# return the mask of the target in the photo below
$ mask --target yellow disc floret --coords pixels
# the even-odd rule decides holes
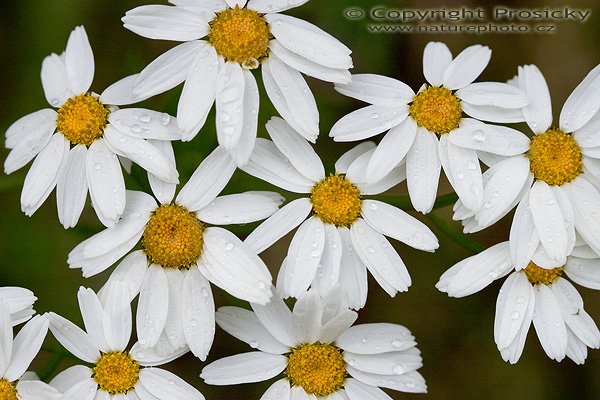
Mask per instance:
[[[127,353],[123,352],[112,352],[103,354],[93,369],[93,377],[101,389],[111,394],[126,393],[133,388],[139,378],[140,365]]]
[[[299,386],[303,388],[308,394],[313,394],[317,396],[326,396],[340,389],[343,385],[347,374],[346,369],[346,364],[340,349],[332,345],[317,343],[301,345],[293,349],[288,358],[288,363],[285,373],[292,385]]]
[[[258,67],[258,61],[268,55],[268,43],[271,36],[267,22],[261,15],[254,11],[236,6],[234,9],[230,9],[217,13],[216,17],[210,22],[210,27],[209,40],[214,47],[217,53],[224,57],[228,61],[234,61],[242,64],[245,68],[252,69]]]
[[[317,183],[313,188],[310,197],[314,213],[324,222],[338,226],[349,226],[359,217],[362,204],[360,190],[343,176],[337,175],[332,175]]]
[[[15,384],[4,379],[0,379],[0,400],[17,400],[17,393]]]
[[[560,185],[570,182],[582,172],[582,153],[578,144],[572,136],[557,129],[551,129],[543,133],[536,135],[532,138],[530,148],[528,155],[530,160],[530,168],[535,178],[544,181],[550,185]]]
[[[73,145],[82,144],[88,146],[92,144],[97,138],[101,137],[108,121],[109,109],[105,106],[95,97],[89,94],[82,94],[71,98],[66,101],[58,111],[57,121],[56,122],[58,131],[61,132]]]
[[[530,262],[527,267],[523,270],[527,277],[529,281],[533,284],[537,284],[539,283],[547,285],[554,283],[558,277],[562,275],[564,267],[560,267],[552,269],[545,269],[540,267],[533,262]]]
[[[173,204],[161,206],[155,210],[145,228],[143,233],[142,244],[145,252],[151,261],[165,268],[187,268],[197,261],[202,253],[204,224],[192,213],[182,206]]]
[[[426,129],[439,135],[447,133],[458,127],[462,114],[462,110],[459,99],[447,88],[434,86],[425,89],[415,96],[409,110],[411,117],[416,121],[417,125],[426,128]]]

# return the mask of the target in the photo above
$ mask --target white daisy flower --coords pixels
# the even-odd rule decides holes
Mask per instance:
[[[218,325],[233,336],[247,343],[258,351],[240,354],[218,360],[204,367],[200,376],[206,383],[216,385],[229,385],[263,381],[273,378],[283,372],[285,376],[276,382],[266,392],[261,399],[296,400],[343,400],[387,400],[391,398],[378,387],[413,393],[425,393],[427,389],[424,378],[416,370],[422,366],[422,359],[411,332],[399,324],[377,323],[352,326],[357,317],[356,313],[348,309],[341,291],[336,290],[323,299],[313,289],[299,298],[291,312],[280,298],[274,297],[270,303],[264,306],[252,304],[253,312],[237,307],[221,307],[216,314]]]
[[[566,355],[578,364],[583,364],[587,356],[587,347],[596,349],[600,347],[600,332],[595,323],[583,308],[583,301],[577,290],[565,277],[583,286],[594,289],[600,289],[600,259],[586,244],[576,247],[573,255],[568,257],[565,265],[555,268],[531,260],[522,270],[511,262],[509,243],[503,242],[458,263],[443,274],[435,287],[453,297],[463,297],[477,292],[496,280],[510,274],[503,284],[497,299],[494,329],[494,338],[503,359],[511,363],[516,363],[521,356],[529,328],[532,322],[542,346],[548,357],[560,362]]]
[[[482,135],[496,138],[501,147],[494,149],[504,155],[514,155],[523,152],[527,144],[514,141],[513,137],[520,138],[519,132],[509,128],[481,123],[477,120],[496,122],[518,122],[524,120],[520,108],[528,104],[528,99],[519,89],[505,83],[489,82],[472,83],[488,65],[492,51],[487,47],[479,45],[469,46],[454,59],[445,43],[431,42],[425,47],[423,58],[423,70],[427,83],[421,87],[417,94],[403,82],[387,77],[370,74],[353,75],[351,84],[336,84],[336,90],[343,94],[372,104],[341,118],[333,127],[330,134],[336,141],[354,141],[368,138],[388,130],[367,166],[366,175],[369,183],[377,181],[402,162],[406,162],[408,191],[414,208],[423,213],[431,211],[436,197],[440,170],[442,166],[451,184],[468,209],[477,210],[483,205],[482,195],[483,187],[477,147],[468,147],[452,139],[457,130],[468,127]],[[463,118],[463,112],[471,118]]]
[[[10,316],[12,327],[27,321],[35,314],[35,310],[33,308],[33,304],[37,299],[32,291],[24,288],[16,287],[0,287],[0,303],[4,302],[8,309]]]
[[[204,124],[212,104],[216,101],[216,125],[219,144],[227,150],[239,165],[246,164],[256,139],[259,96],[256,80],[249,70],[257,68],[262,64],[262,77],[266,91],[277,111],[304,137],[314,142],[319,134],[319,115],[314,98],[301,73],[329,82],[346,83],[350,81],[348,69],[352,67],[351,51],[339,41],[319,28],[303,20],[278,13],[304,4],[309,0],[253,0],[172,1],[175,6],[147,5],[128,11],[123,19],[126,28],[144,37],[185,42],[163,54],[145,68],[136,80],[134,92],[142,99],[166,91],[185,81],[177,112],[178,123],[183,133],[183,140],[191,140]]]
[[[289,191],[310,195],[292,201],[268,219],[250,234],[244,242],[259,254],[293,229],[300,226],[291,243],[286,260],[279,273],[278,286],[284,296],[297,297],[311,285],[324,294],[338,282],[346,289],[352,308],[357,309],[364,307],[367,294],[366,268],[391,297],[399,291],[406,291],[411,284],[411,279],[403,262],[384,235],[389,236],[417,249],[433,252],[438,246],[438,240],[428,227],[400,209],[377,200],[363,199],[364,196],[382,193],[405,179],[404,163],[395,168],[380,181],[366,184],[365,173],[368,162],[375,151],[373,142],[362,143],[346,153],[335,163],[335,175],[326,176],[323,164],[311,146],[302,139],[283,119],[275,117],[265,125],[274,142],[259,138],[250,160],[242,169],[248,173]]]
[[[85,240],[69,253],[68,261],[70,268],[82,268],[84,277],[90,277],[103,271],[128,253],[107,281],[121,280],[128,284],[132,298],[140,293],[136,321],[138,337],[141,345],[154,347],[163,333],[174,348],[189,346],[194,354],[202,360],[206,358],[214,337],[214,304],[209,281],[240,299],[265,304],[271,296],[271,275],[264,263],[250,247],[241,242],[233,233],[216,225],[243,224],[267,218],[275,212],[283,200],[278,194],[270,192],[248,192],[217,197],[235,171],[235,164],[224,150],[218,148],[204,160],[174,200],[175,187],[167,185],[159,192],[154,193],[160,204],[146,193],[127,191],[128,201],[121,220],[113,228],[109,228]],[[131,251],[140,241],[142,249]]]
[[[52,54],[43,60],[41,75],[42,83],[47,101],[59,110],[44,109],[23,117],[10,126],[6,133],[6,147],[11,150],[4,164],[5,173],[10,174],[35,159],[25,179],[21,199],[21,209],[29,217],[42,205],[56,185],[57,206],[59,219],[66,229],[77,224],[89,190],[91,201],[100,221],[107,226],[114,225],[123,211],[125,204],[125,191],[124,180],[118,156],[134,162],[159,179],[174,183],[178,183],[178,175],[174,161],[164,154],[165,141],[181,139],[176,121],[166,114],[143,109],[116,109],[110,99],[127,97],[122,94],[133,87],[130,78],[120,81],[108,88],[99,96],[89,91],[94,74],[94,63],[93,54],[84,27],[77,27],[71,32],[65,52],[61,55]]]
[[[62,399],[61,395],[57,390],[45,383],[38,380],[30,380],[25,371],[39,351],[46,336],[49,322],[45,316],[36,316],[24,325],[13,340],[13,333],[9,306],[0,298],[0,399],[5,400],[43,400]]]
[[[130,295],[126,283],[115,281],[106,290],[110,293],[103,305],[92,289],[80,288],[78,294],[79,305],[86,330],[86,332],[68,320],[54,313],[49,313],[50,329],[61,345],[79,359],[94,366],[77,365],[67,369],[54,378],[51,384],[64,393],[63,400],[117,399],[122,400],[195,400],[204,400],[204,396],[193,387],[171,372],[155,367],[166,363],[183,355],[188,349],[173,351],[165,356],[148,349],[142,349],[137,342],[128,352],[127,346],[130,339],[132,327],[132,318],[130,304]]]
[[[552,127],[551,101],[546,81],[536,66],[528,65],[519,68],[517,83],[530,97],[532,103],[522,110],[527,123],[534,133],[531,141],[521,134],[528,144],[521,154],[496,161],[484,175],[483,207],[476,213],[468,211],[460,200],[455,206],[455,219],[464,221],[465,232],[475,232],[490,226],[508,213],[518,203],[510,234],[511,251],[514,265],[522,268],[531,260],[540,242],[545,257],[554,260],[547,267],[552,268],[564,265],[576,242],[576,234],[600,255],[600,190],[597,184],[600,180],[600,112],[600,66],[593,69],[568,98],[562,109],[558,127]],[[499,145],[496,139],[483,137],[477,144],[466,130],[460,139],[466,147],[485,146],[495,146]]]

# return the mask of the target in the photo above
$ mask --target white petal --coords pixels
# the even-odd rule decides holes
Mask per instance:
[[[130,136],[122,133],[110,125],[105,128],[104,135],[107,144],[114,148],[118,154],[126,157],[157,177],[170,183],[178,183],[178,175],[175,164],[157,148],[147,140]]]
[[[59,219],[63,226],[66,228],[74,227],[78,221],[84,206],[88,190],[85,163],[87,151],[85,145],[78,145],[71,150],[66,158],[64,166],[58,178],[56,194]]]
[[[564,219],[562,211],[550,186],[542,181],[538,180],[532,187],[530,194],[530,209],[533,219],[540,241],[550,256],[560,262],[566,261],[567,249],[567,233]]]
[[[371,374],[360,371],[352,367],[348,367],[348,373],[353,377],[363,382],[373,386],[378,386],[404,392],[415,393],[427,393],[427,387],[424,378],[419,373],[415,371],[399,375],[387,375]]]
[[[588,354],[588,349],[586,345],[567,327],[567,337],[568,335],[567,344],[567,349],[566,353],[567,357],[571,358],[575,363],[579,365],[584,364]]]
[[[566,184],[561,187],[568,196],[571,201],[573,208],[575,220],[575,228],[579,234],[597,253],[600,252],[600,224],[597,222],[600,217],[600,194],[594,186],[584,179],[580,178],[576,179]]]
[[[176,41],[188,41],[198,39],[208,34],[209,30],[208,17],[210,13],[206,12],[204,16],[201,13],[189,11],[182,7],[176,7],[160,5],[146,5],[129,10],[122,19],[125,28],[141,36],[153,39],[169,40]]]
[[[126,201],[124,180],[120,165],[117,157],[106,145],[103,139],[95,141],[88,149],[86,160],[86,172],[91,200],[94,208],[101,222],[106,226],[113,226],[118,220],[124,210]]]
[[[220,359],[204,367],[200,376],[207,384],[216,385],[227,385],[256,382],[267,380],[279,374],[286,368],[288,359],[282,355],[277,355],[260,352],[252,352],[248,353],[244,353]]]
[[[344,384],[344,388],[350,400],[391,400],[391,398],[383,391],[376,386],[372,386],[364,383],[356,379],[352,378],[347,378]]]
[[[7,380],[11,382],[21,378],[40,349],[47,333],[49,322],[46,316],[40,316],[38,315],[30,320],[19,332],[15,337],[12,346],[12,356],[8,358],[11,360],[2,376]]]
[[[309,219],[301,225],[291,241],[287,256],[287,273],[284,280],[284,288],[285,292],[288,296],[297,297],[302,293],[307,290],[313,279],[321,259],[324,248],[325,242],[324,223],[316,216]]]
[[[587,124],[573,133],[572,136],[576,141],[580,147],[588,149],[600,146],[600,142],[599,135],[597,133],[600,129],[600,114],[597,113]],[[7,133],[7,144],[8,142],[8,131]]]
[[[408,110],[406,106],[400,107],[394,107],[378,105],[369,105],[348,114],[336,122],[330,131],[329,136],[334,138],[334,141],[342,142],[351,141],[355,141],[371,137],[390,129],[398,125],[406,119],[408,115]]]
[[[163,332],[163,337],[166,337],[169,344],[174,348],[180,348],[187,347],[183,329],[182,316],[183,302],[190,299],[182,299],[183,286],[184,278],[189,270],[183,271],[178,269],[170,268],[164,270],[167,278],[169,295],[168,302],[168,311]]]
[[[105,353],[109,352],[110,350],[105,337],[103,325],[103,307],[98,297],[92,289],[80,287],[77,295],[79,306],[84,323],[86,331],[99,350]]]
[[[69,149],[69,143],[61,134],[55,134],[45,148],[36,157],[24,181],[21,196],[21,209],[26,215],[31,216],[41,205],[48,197],[55,186],[62,167],[64,158],[67,156]]]
[[[436,197],[441,165],[438,156],[438,142],[436,136],[432,133],[423,128],[418,128],[416,137],[414,142],[406,157],[407,183],[411,201],[415,209],[424,214],[428,213],[433,207]]]
[[[536,303],[535,312],[533,319],[534,326],[541,344],[549,358],[560,361],[566,356],[567,340],[567,335],[566,328],[557,299],[548,286],[539,284],[534,286],[535,299]]]
[[[350,56],[351,51],[344,45],[332,36],[314,25],[302,20],[288,15],[280,14],[266,14],[265,18],[269,24],[273,36],[287,49],[323,66],[333,68],[347,69],[352,68],[352,60]]]
[[[163,333],[154,347],[150,348],[142,346],[138,341],[131,348],[130,353],[133,358],[140,363],[141,366],[148,367],[153,367],[163,365],[183,356],[184,355],[189,352],[189,348],[185,345],[179,348],[176,348],[171,345],[167,336]],[[177,321],[180,325],[181,321]]]
[[[260,13],[273,13],[285,11],[292,8],[298,7],[308,2],[308,0],[253,0],[248,3],[248,8],[256,11]]]
[[[436,237],[427,226],[405,212],[395,207],[376,200],[364,200],[361,214],[370,226],[371,226],[377,231],[385,235],[396,239],[416,249],[428,251],[433,251],[440,246]]]
[[[262,325],[260,321],[254,313],[239,307],[226,306],[220,308],[214,315],[219,326],[229,334],[253,347],[265,352],[273,354],[283,354],[289,352],[289,347],[282,344]]]
[[[566,132],[573,132],[584,126],[596,114],[600,108],[600,92],[597,87],[600,83],[600,65],[593,69],[575,89],[566,101],[561,111],[559,127]]]
[[[73,95],[72,91],[70,89],[65,65],[62,58],[53,53],[45,58],[42,63],[41,78],[45,96],[49,104],[55,107],[60,107],[67,99]]]
[[[521,122],[525,120],[523,113],[520,109],[509,109],[492,106],[482,105],[474,105],[464,102],[460,104],[464,113],[471,117],[482,121],[486,121],[498,123],[512,123]]]
[[[340,236],[337,227],[331,224],[324,224],[325,232],[325,246],[321,258],[321,262],[316,271],[311,287],[316,288],[319,293],[324,296],[330,292],[338,283],[340,272],[340,264],[343,250]]]
[[[155,175],[151,173],[148,173],[148,180],[153,193],[161,204],[169,204],[174,197],[177,186],[177,184],[164,181],[160,179]],[[149,142],[161,152],[164,157],[168,160],[170,164],[175,165],[175,157],[172,145],[170,141],[156,140],[149,140]]]
[[[366,267],[355,251],[351,241],[350,232],[348,228],[343,227],[338,229],[342,242],[343,249],[342,253],[342,257],[340,265],[340,282],[347,294],[347,299],[349,302],[349,307],[356,310],[361,309],[366,303],[368,289]]]
[[[321,321],[323,314],[323,303],[319,293],[314,290],[310,290],[300,296],[294,306],[292,316],[292,326],[298,343],[313,343],[320,339],[321,327]]]
[[[279,296],[274,296],[268,304],[262,305],[251,303],[251,307],[263,326],[282,344],[291,348],[296,346],[298,343],[292,330],[292,314],[287,306]]]
[[[166,91],[178,85],[185,80],[195,58],[202,49],[205,44],[201,41],[193,41],[183,43],[167,51],[153,61],[142,70],[134,85],[134,95],[146,98]]]
[[[216,86],[216,117],[217,137],[220,145],[226,150],[230,150],[234,148],[239,140],[242,131],[244,114],[243,106],[244,100],[245,81],[242,66],[238,63],[232,61],[219,64],[219,73]]]
[[[451,177],[449,179],[453,187],[466,208],[473,210],[479,210],[483,203],[483,183],[480,165],[476,151],[469,149],[457,146],[448,141],[446,147],[448,158],[448,166],[450,170],[445,170],[446,175]]]
[[[289,161],[277,148],[271,141],[261,138],[257,138],[254,150],[248,163],[239,167],[245,172],[286,190],[297,193],[310,193],[315,183],[301,174],[293,167]]]
[[[426,79],[432,86],[441,86],[443,83],[444,72],[452,61],[452,55],[446,44],[439,42],[429,42],[424,49],[423,58],[423,72]]]
[[[283,62],[290,67],[300,72],[323,81],[343,84],[348,83],[351,79],[351,74],[347,69],[326,67],[316,62],[309,60],[302,56],[294,52],[289,50],[278,42],[277,40],[271,40],[269,43],[269,50]]]
[[[318,182],[325,178],[325,170],[320,158],[308,142],[298,135],[289,124],[282,119],[277,117],[273,117],[266,123],[266,128],[273,142],[285,157],[288,159],[295,169],[307,178],[313,181]]]
[[[216,225],[241,224],[250,223],[267,218],[276,212],[283,199],[282,197],[278,197],[274,198],[257,192],[242,193],[222,196],[218,197],[207,206],[198,211],[198,217],[204,222]],[[277,197],[279,194],[274,193]]]
[[[96,363],[100,357],[100,353],[96,346],[85,332],[71,322],[60,316],[50,311],[49,316],[50,323],[49,327],[55,337],[61,344],[67,350],[80,359],[89,363]]]
[[[142,98],[134,94],[134,84],[139,77],[139,74],[133,74],[121,79],[118,81],[112,84],[103,91],[100,96],[99,101],[104,104],[117,105],[124,105],[131,104],[142,101],[149,97]],[[113,114],[115,112],[111,112],[109,119]]]
[[[91,378],[92,373],[91,369],[85,366],[81,365],[75,365],[64,370],[57,375],[50,381],[50,385],[54,387],[63,393],[68,391],[71,387],[84,380]]]
[[[186,206],[189,210],[194,211],[201,209],[215,199],[216,197],[227,184],[236,168],[235,164],[231,158],[221,147],[217,147],[214,151],[203,160],[185,185],[180,191],[176,199],[176,203]]]
[[[519,66],[519,73],[518,78],[519,88],[523,90],[530,99],[530,104],[523,108],[523,113],[527,123],[534,133],[541,133],[546,131],[552,124],[552,111],[550,94],[547,84],[543,75],[535,65]]]
[[[358,313],[350,310],[346,310],[339,313],[333,318],[327,320],[327,322],[323,324],[321,331],[321,335],[319,339],[322,343],[330,343],[336,340],[339,335],[340,335],[352,326],[358,317]],[[344,304],[344,309],[348,306]],[[327,311],[327,308],[324,310]]]
[[[64,394],[61,400],[90,400],[94,399],[96,394],[98,390],[98,385],[96,381],[92,378],[87,378],[78,382],[68,390]]]
[[[192,267],[188,272],[185,277],[182,294],[183,304],[182,316],[185,339],[193,354],[202,361],[205,361],[213,342],[215,330],[215,308],[212,294],[209,283],[197,268]]]
[[[260,399],[261,400],[290,400],[290,382],[286,379],[281,379],[276,382],[270,386]]]
[[[339,84],[335,85],[335,89],[342,94],[374,105],[394,107],[404,107],[414,99],[415,93],[409,86],[398,80],[381,75],[369,74],[353,74],[351,82],[344,84]]]
[[[65,67],[70,89],[73,93],[78,94],[87,92],[91,85],[94,75],[94,59],[92,50],[84,26],[77,26],[71,33],[68,40],[65,52]]]
[[[417,131],[417,126],[415,122],[412,118],[406,118],[403,122],[389,130],[387,134],[384,136],[371,158],[368,165],[366,175],[369,182],[376,182],[381,180],[403,161],[414,142]]]
[[[346,174],[351,164],[364,154],[376,148],[375,143],[371,141],[367,141],[356,145],[346,152],[336,161],[335,166],[335,172],[342,174]]]
[[[359,218],[351,227],[351,237],[352,243],[356,252],[380,285],[393,297],[399,291],[406,291],[411,284],[411,278],[404,264],[399,256],[384,236],[373,229],[363,220]]]
[[[36,380],[25,380],[23,376],[17,383],[16,387],[18,395],[23,399],[30,400],[55,400],[62,399],[62,393],[60,393],[54,388],[46,383]]]
[[[443,86],[451,90],[463,88],[473,82],[482,72],[486,67],[491,57],[491,51],[487,46],[473,45],[463,50],[448,66],[444,72],[443,79]]]
[[[139,378],[142,385],[151,393],[160,399],[179,400],[204,400],[204,396],[196,389],[171,372],[157,368],[145,368],[140,371]]]
[[[168,114],[147,109],[141,108],[128,108],[126,109],[120,109],[110,113],[108,118],[112,127],[125,134],[134,138],[155,139],[169,141],[182,139],[177,124],[177,120]]]
[[[524,345],[530,328],[535,310],[535,297],[533,293],[533,288],[527,283],[530,289],[528,305],[525,311],[524,317],[520,327],[518,329],[515,337],[508,347],[502,349],[498,346],[503,360],[510,362],[511,364],[515,364],[519,359],[524,349]],[[526,279],[524,276],[520,279]]]
[[[4,170],[7,175],[21,168],[34,158],[48,143],[51,139],[56,127],[56,119],[57,115],[55,111],[50,109],[43,109],[19,119],[9,127],[6,133],[6,147],[12,149],[4,163]]]
[[[132,328],[132,319],[131,308],[129,300],[130,296],[128,286],[123,282],[115,281],[107,288],[106,301],[104,305],[103,316],[103,322],[104,334],[109,348],[113,351],[123,351],[129,342]]]
[[[312,206],[308,198],[299,198],[287,204],[275,213],[259,226],[244,240],[244,244],[254,251],[258,254],[262,252],[303,222],[307,217],[312,209]]]
[[[568,257],[565,267],[565,271],[568,277],[575,282],[585,287],[593,289],[600,290],[600,268],[598,268],[598,259],[585,259],[573,257]]]
[[[524,322],[527,320],[527,310],[535,304],[534,292],[532,287],[524,273],[519,272],[511,274],[504,283],[497,299],[494,327],[494,339],[499,349],[502,350],[508,347],[515,339],[523,327]],[[525,329],[528,330],[531,321],[529,320]]]
[[[513,264],[517,270],[523,269],[527,266],[538,246],[539,242],[539,237],[537,233],[529,207],[529,196],[524,196],[520,202],[516,210],[511,227],[509,237],[511,257]]]
[[[357,370],[367,373],[381,375],[398,375],[414,371],[422,366],[422,358],[420,352],[417,348],[411,348],[401,352],[397,351],[374,355],[368,354],[356,354],[348,352],[344,352],[344,358],[348,364]]]
[[[463,126],[452,131],[448,136],[448,141],[454,145],[467,148],[504,156],[515,156],[526,152],[530,146],[530,141],[528,137],[522,133],[514,129],[501,126],[485,124],[473,124],[475,125]]]
[[[282,117],[301,135],[311,142],[315,141],[319,133],[319,114],[313,94],[301,74],[280,61],[275,55],[271,55],[262,65],[262,73],[264,85],[268,95],[274,106]]]
[[[164,328],[167,317],[169,304],[168,281],[163,268],[155,264],[151,264],[144,276],[144,279],[141,287],[136,319],[136,327],[137,335],[142,346],[153,347],[157,343]]]
[[[518,88],[504,83],[492,82],[482,82],[478,83],[473,83],[457,91],[455,95],[464,102],[474,105],[480,105],[493,106],[508,109],[520,109],[529,104],[529,100],[525,93]]]
[[[244,114],[242,132],[237,144],[229,153],[238,166],[245,165],[250,158],[255,145],[258,127],[258,113],[260,102],[260,98],[256,80],[250,71],[244,69],[243,72],[245,85],[244,92],[244,102],[243,106]]]

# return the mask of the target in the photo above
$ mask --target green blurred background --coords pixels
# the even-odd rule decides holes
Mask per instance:
[[[462,299],[451,299],[434,288],[440,274],[455,263],[472,253],[443,234],[431,218],[418,215],[440,237],[441,247],[435,254],[422,253],[396,242],[395,246],[407,264],[414,281],[410,290],[391,299],[369,278],[370,289],[367,305],[360,313],[359,322],[399,322],[413,330],[423,354],[424,365],[420,371],[426,378],[429,388],[428,395],[414,395],[388,391],[392,398],[471,399],[598,399],[600,395],[600,352],[592,350],[585,366],[577,366],[568,359],[559,364],[545,357],[532,326],[522,359],[514,367],[503,362],[493,342],[493,323],[496,297],[500,284],[495,284],[478,294]],[[545,22],[556,26],[554,34],[375,34],[368,31],[369,19],[351,20],[344,17],[343,10],[358,7],[367,10],[378,4],[390,8],[448,9],[459,7],[481,7],[489,11],[495,6],[561,9],[568,5],[559,0],[523,2],[421,1],[315,0],[289,13],[314,23],[338,38],[353,50],[354,72],[378,73],[401,79],[416,90],[423,82],[421,58],[424,46],[432,39],[446,42],[455,55],[468,45],[479,43],[489,45],[493,50],[492,61],[479,80],[503,81],[513,77],[518,65],[534,63],[543,71],[551,89],[555,117],[559,114],[562,103],[581,80],[600,60],[597,38],[600,33],[600,8],[597,1],[569,1],[568,7],[593,10],[586,22]],[[139,0],[7,0],[0,2],[0,130],[4,131],[19,117],[47,106],[39,78],[42,59],[51,52],[63,52],[70,31],[77,25],[85,25],[95,54],[96,72],[92,90],[99,93],[108,85],[126,75],[137,72],[157,56],[172,47],[173,43],[142,38],[122,28],[120,18],[127,10],[145,3]],[[18,285],[32,289],[39,298],[35,308],[40,312],[54,311],[81,324],[75,292],[80,285],[98,289],[107,278],[108,272],[84,281],[79,270],[67,269],[66,255],[77,244],[102,228],[88,205],[77,228],[64,231],[57,220],[54,193],[31,219],[20,213],[19,194],[28,166],[10,176],[0,178],[0,286]],[[309,78],[320,109],[322,133],[316,146],[330,170],[339,155],[349,148],[349,144],[334,144],[326,135],[337,119],[363,104],[333,92],[332,85]],[[189,355],[166,366],[195,386],[209,399],[258,399],[271,382],[231,387],[210,387],[197,377],[204,364]],[[214,119],[212,114],[200,135],[191,143],[176,145],[178,167],[184,183],[205,155],[215,146]],[[218,329],[208,361],[251,349]],[[472,238],[487,246],[506,240],[511,216]],[[275,277],[290,240],[289,236],[261,255]],[[146,102],[145,106],[174,114],[180,87]],[[265,184],[238,171],[226,191],[231,192],[270,188]],[[600,322],[600,293],[579,287],[589,313]],[[459,231],[461,226],[450,221],[451,206],[434,212],[449,228]],[[264,95],[261,107],[259,126],[263,125],[275,112]],[[42,350],[33,367],[42,372],[53,354]],[[229,304],[231,300],[215,289],[216,306]],[[128,179],[128,188],[144,189],[148,185],[141,180]],[[243,237],[253,226],[231,229]],[[406,195],[406,185],[401,185],[392,194]],[[450,192],[448,184],[443,180],[439,193]],[[65,357],[59,370],[75,362]],[[48,347],[58,346],[49,335]],[[2,160],[7,156],[6,149],[0,149]],[[259,128],[260,135],[265,136],[264,128]]]

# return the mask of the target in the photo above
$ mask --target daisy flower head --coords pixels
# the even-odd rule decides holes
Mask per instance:
[[[523,133],[521,139],[527,141],[526,149],[518,155],[497,159],[484,175],[483,207],[477,212],[467,211],[460,201],[455,205],[455,219],[462,220],[466,232],[475,232],[490,226],[504,216],[518,204],[510,233],[510,241],[513,263],[522,268],[527,264],[540,242],[543,250],[552,261],[551,268],[563,265],[574,247],[578,237],[590,246],[596,253],[600,254],[600,149],[600,112],[600,66],[593,69],[571,94],[563,106],[557,128],[552,125],[551,101],[547,84],[542,74],[535,65],[527,65],[519,68],[516,84],[530,97],[531,103],[521,111],[534,134],[530,141]]]
[[[427,389],[424,378],[416,370],[422,366],[422,359],[411,332],[399,324],[377,323],[352,326],[357,317],[356,313],[348,309],[342,290],[333,290],[324,298],[312,289],[299,298],[291,312],[281,298],[275,297],[265,306],[251,304],[253,312],[237,307],[222,307],[216,312],[217,322],[222,329],[258,350],[220,359],[206,366],[200,376],[206,383],[216,385],[229,385],[265,381],[283,373],[284,377],[273,384],[263,395],[262,399],[275,398],[283,400],[336,399],[362,400],[366,399],[385,400],[390,398],[379,387],[411,393],[425,393]]]
[[[85,277],[93,276],[105,270],[127,254],[110,276],[108,284],[116,279],[128,284],[132,297],[140,294],[136,323],[140,346],[153,347],[164,334],[173,347],[189,346],[194,354],[204,360],[212,344],[214,333],[214,303],[209,281],[242,300],[265,304],[271,296],[271,275],[264,263],[253,251],[232,233],[217,225],[244,224],[267,218],[276,211],[283,200],[278,194],[270,192],[254,192],[217,196],[229,181],[236,167],[231,158],[223,149],[218,148],[203,161],[187,183],[175,197],[175,186],[163,183],[163,189],[154,192],[159,203],[151,196],[142,192],[127,191],[128,201],[121,220],[114,226],[95,235],[76,246],[69,255],[68,261],[70,268],[81,268]],[[139,242],[142,249],[133,250]]]
[[[179,101],[177,119],[184,140],[191,140],[204,124],[213,103],[216,103],[216,127],[219,144],[227,150],[238,164],[242,165],[248,160],[256,139],[259,96],[256,80],[250,71],[262,65],[262,77],[267,94],[278,112],[303,136],[314,142],[319,134],[319,115],[314,98],[301,73],[329,82],[347,83],[351,78],[348,69],[352,67],[351,51],[339,41],[319,28],[303,20],[279,13],[304,4],[309,0],[254,0],[173,1],[174,6],[146,5],[128,11],[123,18],[124,27],[144,37],[184,42],[160,56],[146,67],[135,80],[134,93],[143,99],[168,90],[185,81]]]
[[[94,75],[94,58],[84,27],[77,27],[70,34],[66,49],[60,56],[54,53],[46,57],[42,64],[41,79],[46,99],[57,111],[47,108],[25,116],[13,123],[6,132],[6,147],[11,150],[4,164],[5,173],[9,174],[21,168],[34,159],[33,163],[25,179],[21,199],[21,208],[26,215],[31,216],[47,198],[55,186],[59,220],[66,229],[77,224],[85,203],[88,191],[94,208],[99,219],[106,226],[114,225],[123,211],[125,204],[125,189],[122,171],[118,156],[134,162],[159,179],[174,183],[178,183],[178,174],[174,162],[164,155],[162,142],[181,138],[175,120],[166,114],[143,109],[118,109],[110,103],[113,98],[123,99],[128,88],[132,87],[130,80],[119,81],[99,96],[89,91]]]
[[[560,362],[566,355],[578,364],[583,364],[587,357],[588,347],[596,349],[600,347],[600,332],[592,318],[583,310],[583,301],[577,290],[566,278],[591,289],[600,289],[600,258],[585,244],[575,247],[573,254],[568,257],[564,265],[554,268],[542,258],[532,260],[523,268],[514,265],[511,259],[509,242],[503,242],[458,263],[445,272],[435,287],[453,297],[463,297],[479,291],[496,280],[509,275],[501,287],[497,300],[494,327],[494,338],[503,359],[513,364],[518,361],[523,351],[526,338],[532,321],[541,344],[548,357]]]
[[[298,297],[312,285],[324,294],[339,282],[346,290],[353,309],[364,307],[367,294],[367,268],[390,297],[401,291],[406,291],[412,282],[403,262],[385,236],[391,237],[417,249],[433,252],[438,246],[438,240],[428,227],[400,209],[380,201],[367,199],[363,196],[380,194],[404,180],[406,175],[403,163],[390,171],[381,181],[367,184],[365,173],[369,161],[375,151],[375,145],[371,142],[362,143],[344,154],[335,164],[335,174],[326,176],[323,164],[309,143],[300,136],[283,119],[274,117],[265,125],[273,141],[259,138],[249,162],[241,168],[246,172],[286,190],[308,195],[288,203],[251,233],[244,242],[259,254],[297,226],[299,226],[278,276],[278,287],[284,296]]]
[[[126,284],[116,280],[107,289],[109,294],[103,304],[93,290],[80,287],[78,294],[78,300],[85,327],[85,331],[70,321],[54,313],[49,313],[50,330],[63,347],[81,360],[94,366],[76,365],[62,372],[53,379],[51,385],[62,391],[65,399],[72,399],[167,400],[204,400],[202,394],[173,373],[155,367],[166,363],[183,355],[188,349],[172,351],[168,354],[160,354],[149,349],[142,349],[137,342],[128,350],[132,327],[132,319],[129,290]]]
[[[8,304],[0,298],[0,399],[5,400],[31,400],[46,399],[50,400],[62,398],[60,393],[52,387],[38,380],[32,380],[27,377],[26,370],[39,351],[46,336],[49,322],[45,316],[36,316],[24,325],[13,339],[13,328],[11,322],[11,313]]]
[[[3,302],[8,309],[10,317],[7,321],[11,321],[12,327],[27,321],[35,314],[35,310],[33,308],[33,304],[37,299],[32,291],[24,288],[16,287],[0,287],[0,303]]]
[[[337,141],[354,141],[368,138],[388,130],[368,164],[366,175],[368,182],[378,181],[400,163],[406,163],[408,189],[412,204],[417,211],[428,213],[432,209],[437,191],[440,169],[443,168],[450,183],[468,209],[477,210],[481,207],[483,186],[477,147],[467,147],[459,140],[453,140],[456,132],[468,127],[479,136],[491,136],[500,138],[518,136],[518,132],[508,128],[484,123],[478,120],[494,122],[516,122],[524,120],[520,109],[528,103],[528,99],[521,90],[505,83],[487,82],[472,83],[488,65],[492,51],[487,47],[479,45],[469,46],[454,59],[445,43],[431,42],[425,48],[423,58],[423,71],[427,81],[416,94],[404,83],[391,78],[370,74],[353,75],[350,84],[336,84],[336,90],[343,94],[371,104],[349,114],[338,121],[332,128],[330,135]],[[513,155],[523,151],[523,144],[514,147],[505,146],[496,150],[506,155]]]

